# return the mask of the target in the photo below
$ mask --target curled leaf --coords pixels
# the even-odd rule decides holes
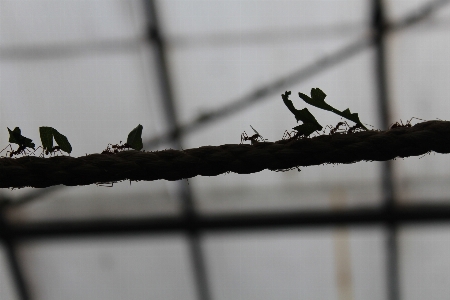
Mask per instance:
[[[130,132],[127,139],[127,143],[132,149],[140,151],[143,147],[142,138],[142,134],[143,126],[140,124]]]

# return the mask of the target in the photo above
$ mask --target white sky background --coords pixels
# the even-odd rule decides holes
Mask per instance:
[[[73,147],[72,157],[102,151],[108,144],[124,141],[129,131],[139,124],[144,125],[143,140],[164,132],[165,123],[150,46],[141,43],[145,30],[145,23],[141,2],[135,1],[0,1],[0,150],[8,144],[8,128],[20,127],[23,134],[39,144],[38,126],[53,126],[68,137]],[[158,1],[158,7],[164,35],[168,42],[170,70],[180,122],[188,122],[200,113],[217,108],[337,50],[360,37],[370,22],[370,1],[188,1]],[[266,171],[250,175],[227,174],[215,177],[199,177],[188,180],[200,210],[205,213],[372,206],[380,204],[379,163],[359,163],[351,165],[309,167],[284,173]],[[332,231],[320,232],[298,232],[287,238],[255,237],[263,246],[240,237],[212,237],[205,242],[211,269],[213,291],[218,299],[271,299],[283,290],[287,298],[297,296],[297,280],[306,280],[312,268],[304,268],[308,260],[316,261],[317,278],[304,287],[323,288],[324,297],[331,299],[336,296],[334,241],[340,237]],[[258,104],[191,134],[184,139],[186,148],[239,142],[242,131],[251,132],[250,124],[271,141],[280,139],[285,131],[295,126],[295,119],[283,105],[280,95],[286,90],[292,90],[291,98],[298,107],[304,106],[296,96],[297,92],[309,93],[311,87],[320,87],[328,96],[327,100],[336,107],[358,112],[362,121],[377,127],[376,102],[373,73],[373,51],[369,49],[305,81],[279,91]],[[394,120],[449,118],[450,33],[450,8],[446,7],[428,21],[389,37],[390,88]],[[119,182],[112,189],[93,186],[61,189],[35,202],[9,213],[11,221],[87,219],[175,214],[179,211],[173,182]],[[165,299],[177,299],[177,294],[164,289],[146,268],[135,271],[123,267],[145,257],[143,249],[157,245],[150,239],[126,241],[131,247],[122,249],[120,241],[94,244],[82,243],[71,252],[66,252],[67,243],[23,245],[22,255],[33,267],[28,274],[38,299],[77,299],[69,284],[83,274],[92,283],[103,280],[102,273],[84,259],[96,251],[107,251],[125,275],[109,279],[111,284],[119,281],[135,290],[131,278],[146,276],[150,287],[157,289]],[[448,155],[431,154],[420,159],[416,157],[395,161],[401,201],[449,201],[450,159]],[[370,273],[372,257],[383,258],[383,231],[378,229],[350,233],[354,299],[367,299],[367,290],[374,299],[384,299],[383,268]],[[392,1],[386,1],[389,17],[397,20],[427,1]],[[155,250],[160,259],[168,264],[186,250],[181,237],[168,241],[158,241],[170,249],[175,243],[179,253]],[[121,299],[120,294],[97,291],[93,283],[83,299]],[[50,265],[62,275],[58,294],[48,288],[55,273],[37,276]],[[339,117],[309,107],[321,124],[334,125],[340,121]],[[252,268],[268,264],[273,258],[273,279],[251,273]],[[2,190],[0,195],[17,199],[33,189]],[[406,277],[403,287],[407,290],[415,281],[428,280],[418,273]],[[303,270],[286,275],[283,281],[284,264],[291,264]],[[80,263],[81,273],[68,275],[64,270],[72,264]],[[371,255],[366,257],[357,245],[372,242]],[[238,290],[234,290],[230,280],[238,278],[243,281]],[[260,247],[262,251],[252,262],[245,259]],[[414,271],[406,257],[404,264],[410,275]],[[184,290],[194,298],[190,284],[184,283]],[[331,276],[324,286],[321,274]],[[270,292],[268,282],[279,282]],[[101,50],[109,42],[118,46]],[[450,275],[450,268],[444,268],[442,274]],[[414,252],[409,257],[416,259],[421,256]],[[0,299],[5,290],[0,284]],[[305,247],[301,257],[298,247]],[[412,292],[407,299],[417,299]]]

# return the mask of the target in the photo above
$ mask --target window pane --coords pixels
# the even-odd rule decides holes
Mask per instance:
[[[450,259],[448,254],[450,253],[450,227],[447,225],[431,225],[426,227],[408,226],[402,229],[400,236],[400,275],[402,299],[409,300],[427,299],[431,300],[446,299],[450,293],[450,286],[449,282],[450,274]]]
[[[263,233],[246,233],[235,235],[227,234],[216,236],[209,235],[205,242],[206,252],[214,298],[219,299],[353,299],[385,299],[384,268],[384,236],[381,230],[374,228],[356,229],[286,231]]]
[[[119,239],[94,239],[45,241],[27,242],[20,246],[20,253],[27,275],[30,280],[33,299],[51,300],[68,299],[118,299],[195,299],[195,292],[188,252],[184,238],[173,236],[153,239],[130,237]]]

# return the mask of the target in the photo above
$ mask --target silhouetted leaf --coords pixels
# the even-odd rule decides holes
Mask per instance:
[[[312,123],[305,123],[292,128],[300,133],[299,134],[299,135],[303,135],[307,137],[308,136],[317,130],[321,130]]]
[[[53,147],[53,128],[51,127],[47,127],[43,126],[45,127],[39,127],[40,137],[43,149],[47,151],[51,151]]]
[[[71,145],[68,140],[67,137],[61,134],[55,129],[52,127],[48,127],[42,126],[44,127],[39,127],[40,134],[42,145],[44,149],[45,150],[51,152],[53,148],[53,138],[62,151],[66,152],[67,153],[71,153],[72,149]]]
[[[295,108],[291,100],[288,98],[291,93],[290,91],[286,91],[282,96],[283,101],[288,108],[294,115],[297,121],[302,121],[304,124],[292,128],[296,130],[302,135],[308,136],[317,130],[322,130],[323,127],[318,123],[314,116],[310,113],[308,109],[306,108],[299,110]]]
[[[15,143],[20,145],[20,143],[21,131],[19,127],[14,128],[14,130],[12,131],[7,127],[10,136],[9,137],[9,142],[11,143]]]
[[[61,149],[63,151],[70,154],[72,150],[72,149],[71,145],[68,140],[67,137],[61,134],[55,129],[53,127],[53,132],[55,141]]]
[[[363,129],[368,130],[360,121],[357,113],[351,113],[348,108],[342,112],[336,109],[325,102],[326,95],[323,91],[318,88],[312,88],[311,91],[311,97],[310,97],[303,93],[299,93],[299,97],[309,104],[314,106],[325,110],[330,111],[338,115],[356,123]]]
[[[15,127],[13,131],[12,131],[7,127],[10,136],[9,138],[9,142],[12,143],[18,144],[20,146],[24,146],[30,148],[35,148],[35,144],[31,142],[33,141],[32,140],[21,135],[21,131],[19,127]]]
[[[143,148],[142,137],[141,138],[142,134],[143,126],[140,124],[130,132],[127,139],[127,144],[132,148],[139,151],[140,150]]]
[[[331,106],[327,104],[324,100],[327,96],[323,91],[318,88],[312,88],[311,91],[311,97],[307,96],[306,94],[300,93],[299,92],[299,97],[309,104],[322,109],[335,112],[339,112]]]

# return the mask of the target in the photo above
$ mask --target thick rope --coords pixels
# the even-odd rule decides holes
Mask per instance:
[[[58,156],[47,158],[28,156],[17,158],[0,158],[0,188],[18,188],[27,186],[41,188],[61,184],[70,186],[130,180],[136,181],[143,180],[149,181],[163,179],[171,181],[198,176],[214,176],[228,172],[243,174],[255,173],[266,169],[275,170],[314,165],[342,163],[346,164],[361,161],[383,161],[396,158],[422,155],[432,151],[439,153],[450,153],[450,121],[428,121],[409,127],[401,127],[385,131],[364,131],[353,133],[338,133],[294,140],[282,140],[275,142],[261,142],[253,145],[241,144],[229,144],[218,146],[207,146],[179,151],[173,149],[151,152],[125,151],[114,154],[93,154],[81,157]]]

